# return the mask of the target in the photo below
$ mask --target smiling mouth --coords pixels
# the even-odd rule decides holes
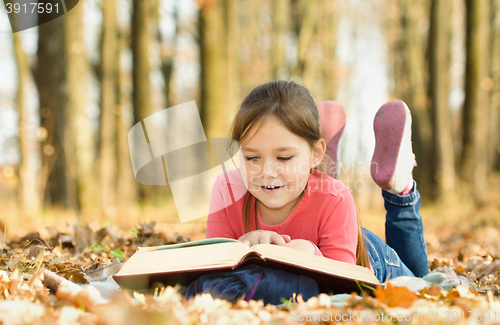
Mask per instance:
[[[273,190],[278,189],[284,186],[261,186],[261,188],[268,190]]]

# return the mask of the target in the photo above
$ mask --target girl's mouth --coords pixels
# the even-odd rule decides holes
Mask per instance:
[[[261,186],[262,190],[266,193],[274,193],[284,187],[282,186],[275,186],[272,185],[268,186]]]

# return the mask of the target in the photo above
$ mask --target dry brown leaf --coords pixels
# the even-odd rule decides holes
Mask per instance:
[[[440,297],[444,297],[447,296],[447,292],[444,290],[435,286],[433,283],[429,288],[423,288],[420,292],[420,297],[427,298],[428,296],[436,298]]]
[[[81,266],[75,264],[70,262],[66,262],[62,263],[57,263],[51,264],[46,266],[48,270],[62,276],[68,280],[75,283],[80,284],[87,284],[88,282]]]
[[[413,305],[413,303],[417,298],[416,294],[405,287],[394,286],[389,283],[387,283],[386,289],[382,286],[378,286],[374,292],[375,296],[379,301],[385,303],[389,307],[405,307],[407,308]]]

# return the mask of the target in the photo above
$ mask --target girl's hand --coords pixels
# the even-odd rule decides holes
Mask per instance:
[[[288,247],[301,251],[312,254],[315,254],[316,249],[315,248],[312,243],[306,240],[300,239],[296,239],[289,241],[287,244]]]
[[[287,246],[287,243],[291,241],[291,237],[288,235],[281,235],[276,233],[276,232],[264,230],[256,230],[249,232],[237,239],[246,244],[250,247],[254,245],[261,244],[274,244],[283,246]]]

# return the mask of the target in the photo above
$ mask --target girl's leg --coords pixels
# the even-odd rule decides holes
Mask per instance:
[[[400,258],[396,252],[379,237],[368,229],[364,228],[363,229],[365,244],[374,273],[378,280],[382,283],[390,279],[400,276],[415,276],[413,272],[410,270]]]
[[[240,298],[244,298],[246,301],[263,299],[265,304],[271,303],[276,305],[282,303],[282,299],[288,300],[295,294],[302,294],[305,302],[311,297],[319,295],[320,291],[318,284],[314,279],[303,275],[299,275],[285,271],[257,265],[248,265],[234,271],[220,272],[207,274],[200,277],[194,281],[186,288],[185,297],[189,299],[190,297],[200,293],[209,293],[215,298],[225,299],[234,303]]]
[[[411,116],[408,108],[404,102],[398,100],[387,103],[380,108],[375,117],[374,126],[376,144],[371,166],[371,172],[373,180],[383,189],[382,193],[386,210],[386,243],[398,253],[401,259],[415,275],[420,277],[429,273],[429,269],[427,251],[424,239],[423,226],[420,211],[421,198],[412,176],[412,170],[415,164],[415,160],[411,144]]]
[[[337,180],[341,170],[341,165],[338,154],[339,148],[339,142],[343,132],[346,121],[346,115],[343,106],[337,102],[333,101],[323,101],[317,104],[317,107],[319,115],[319,121],[321,133],[326,143],[326,153],[331,160],[327,165],[327,169],[326,173]]]
[[[416,183],[414,183],[413,191],[405,196],[400,196],[383,190],[382,195],[384,199],[384,205],[386,209],[386,222],[385,227],[386,241],[388,245],[395,249],[401,259],[416,276],[421,277],[429,273],[429,267],[427,251],[423,231],[423,225],[420,213],[421,198],[417,188]]]

